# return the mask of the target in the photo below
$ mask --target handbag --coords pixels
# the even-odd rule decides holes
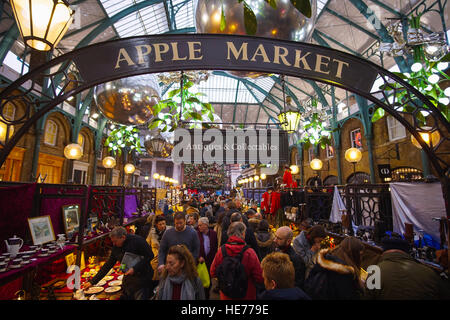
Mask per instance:
[[[204,262],[197,264],[197,269],[199,277],[200,278],[204,288],[209,288],[210,284],[210,278],[208,270],[206,266],[205,262]]]

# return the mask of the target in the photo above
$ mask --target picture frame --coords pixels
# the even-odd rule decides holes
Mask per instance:
[[[55,241],[55,236],[50,216],[46,215],[32,218],[28,218],[28,222],[33,242],[33,245],[40,245],[48,242]]]
[[[74,204],[72,205],[67,205],[62,207],[62,211],[64,228],[66,235],[73,234],[73,232],[77,232],[79,228],[80,222],[80,208],[79,204]]]
[[[75,265],[77,256],[73,253],[71,253],[67,255],[66,254],[65,259],[67,267],[72,266],[70,265]],[[82,252],[80,263],[80,269],[83,270],[85,269],[85,261],[84,252]]]

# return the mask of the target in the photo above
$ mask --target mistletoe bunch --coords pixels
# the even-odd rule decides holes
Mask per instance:
[[[131,126],[119,126],[118,128],[113,130],[110,134],[108,138],[106,139],[105,144],[110,152],[112,151],[114,155],[121,155],[123,151],[129,152],[134,150],[139,153],[142,153],[141,144],[139,136],[139,129]]]

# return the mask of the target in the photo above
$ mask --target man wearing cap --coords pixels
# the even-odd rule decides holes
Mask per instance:
[[[429,300],[450,299],[449,290],[445,283],[435,271],[429,267],[417,261],[409,254],[410,246],[408,242],[399,237],[385,237],[382,241],[383,253],[378,263],[380,270],[380,289],[370,289],[366,288],[366,294],[369,299],[384,300]]]

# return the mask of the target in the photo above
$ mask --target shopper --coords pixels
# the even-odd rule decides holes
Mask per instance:
[[[262,272],[265,288],[266,290],[260,295],[259,299],[264,300],[311,300],[307,294],[297,286],[295,286],[295,271],[294,266],[290,258],[287,254],[279,252],[274,252],[267,255],[261,262]]]
[[[194,258],[185,245],[176,245],[169,248],[166,259],[165,267],[156,294],[158,300],[205,300],[203,285],[198,275]]]
[[[200,243],[198,238],[197,233],[194,228],[186,226],[186,222],[185,217],[183,213],[180,212],[175,214],[174,219],[175,227],[166,231],[162,237],[160,244],[160,248],[158,254],[158,272],[162,272],[164,269],[164,264],[168,250],[171,247],[178,244],[185,244],[196,260],[199,256]]]
[[[326,233],[324,227],[320,225],[316,225],[311,228],[307,231],[303,231],[294,239],[293,244],[294,249],[300,256],[303,260],[305,264],[306,268],[306,272],[305,276],[307,277],[309,272],[313,267],[313,259],[315,255],[320,249],[320,244],[325,237],[326,237]]]
[[[363,285],[360,279],[361,257],[364,247],[361,241],[354,237],[346,237],[338,246],[333,249],[324,249],[319,251],[317,257],[317,262],[314,266],[305,282],[304,288],[306,293],[314,300],[356,300],[361,298],[363,291]]]
[[[166,226],[166,218],[162,215],[157,215],[154,219],[154,226],[152,227],[146,240],[149,245],[151,246],[154,257],[151,262],[151,265],[154,271],[153,280],[159,280],[159,276],[157,271],[158,263],[158,254],[161,240],[166,230],[173,228],[172,226]]]
[[[303,260],[295,251],[291,245],[293,237],[293,232],[288,226],[284,226],[277,229],[275,233],[274,243],[276,247],[275,250],[286,254],[289,256],[290,260],[293,264],[295,272],[295,284],[298,288],[303,289],[304,285],[305,275],[306,269],[305,264]]]
[[[201,217],[199,220],[197,232],[199,238],[200,246],[199,256],[198,263],[205,263],[209,272],[212,263],[216,254],[218,249],[217,240],[217,235],[215,231],[209,228],[209,221],[207,217]],[[205,295],[206,299],[209,299],[209,293],[211,285],[205,289]]]
[[[239,212],[235,212],[230,216],[230,221],[231,223],[236,222],[241,222],[245,224],[247,229],[245,235],[245,241],[256,253],[259,259],[260,253],[257,241],[255,235],[254,230],[249,226],[248,222],[245,217]],[[222,240],[224,244],[228,240],[228,236],[224,236],[222,233]]]
[[[217,277],[220,270],[219,268],[224,261],[224,254],[229,257],[235,257],[242,253],[242,259],[240,260],[245,270],[245,276],[247,279],[247,291],[246,289],[244,300],[256,300],[257,286],[262,286],[263,282],[262,271],[259,260],[254,250],[246,245],[245,240],[246,227],[244,223],[240,222],[233,222],[230,226],[227,232],[229,237],[227,243],[220,247],[213,261],[210,272],[212,278]],[[224,294],[221,287],[220,290],[220,300],[231,300],[232,298]],[[221,282],[219,278],[219,287]]]
[[[275,245],[274,241],[275,237],[274,233],[269,229],[269,223],[265,220],[263,220],[259,223],[258,228],[255,232],[255,236],[259,250],[260,258],[261,260],[268,254],[274,251],[275,249]]]
[[[401,238],[393,236],[382,238],[382,246],[384,251],[378,263],[380,270],[380,287],[369,290],[366,285],[366,296],[371,299],[382,300],[431,300],[450,299],[448,282],[442,279],[435,271],[412,258],[409,253],[410,247],[409,243]]]
[[[126,267],[130,267],[125,273],[122,283],[122,291],[121,300],[147,300],[153,287],[152,282],[153,271],[151,267],[150,262],[154,256],[152,251],[145,239],[140,236],[128,234],[124,227],[116,227],[111,231],[110,236],[113,246],[109,258],[91,281],[87,282],[83,285],[83,289],[87,289],[93,285],[97,284],[100,280],[104,278],[117,262],[124,263],[123,259],[126,254],[131,255],[139,256],[142,258],[135,265]]]

